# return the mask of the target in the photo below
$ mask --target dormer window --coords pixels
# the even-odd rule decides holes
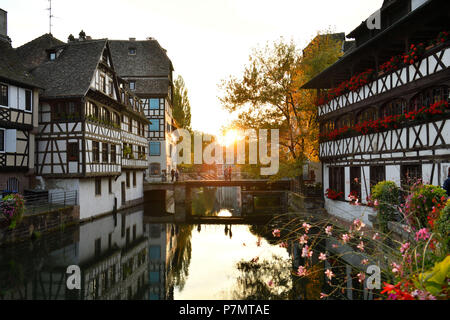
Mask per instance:
[[[136,48],[128,48],[128,54],[131,55],[136,55]]]
[[[134,91],[136,89],[136,85],[135,81],[131,81],[130,80],[129,85],[130,90]]]
[[[52,61],[56,59],[56,52],[50,52],[49,55],[49,60]]]

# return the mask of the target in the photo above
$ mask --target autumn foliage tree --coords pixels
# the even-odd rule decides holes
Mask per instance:
[[[224,92],[221,102],[226,110],[237,114],[237,119],[232,125],[242,129],[259,129],[263,128],[272,129],[279,129],[280,143],[280,165],[279,176],[295,176],[300,174],[302,165],[307,160],[318,161],[318,134],[317,111],[314,103],[316,96],[315,91],[299,89],[301,86],[314,76],[337,60],[341,54],[342,42],[334,38],[330,32],[316,36],[303,53],[296,46],[293,41],[285,42],[283,38],[276,42],[261,49],[254,49],[249,58],[249,62],[240,78],[232,77],[222,82],[221,87]]]

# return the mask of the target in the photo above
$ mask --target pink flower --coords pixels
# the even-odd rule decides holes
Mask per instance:
[[[430,233],[428,232],[427,228],[423,228],[416,232],[415,236],[415,240],[418,241],[420,240],[418,239],[426,240],[430,237]]]
[[[302,251],[302,255],[300,256],[305,257],[311,257],[313,253],[310,249],[309,251],[309,247],[306,245],[307,246],[303,247]]]
[[[299,240],[299,243],[303,245],[306,244],[307,244],[308,240],[308,236],[306,235],[302,235]]]
[[[360,220],[359,219],[355,219],[353,222],[353,226],[355,226],[356,230],[359,231],[360,231],[360,229],[365,227],[365,224]]]
[[[325,272],[325,273],[329,280],[331,280],[334,275],[332,271],[329,269],[328,268]]]
[[[364,259],[360,262],[364,265],[367,265],[369,263],[368,259]]]
[[[410,243],[409,242],[405,242],[407,243],[402,244],[400,250],[400,251],[402,254],[406,252],[409,248],[410,247]]]
[[[320,253],[319,258],[319,260],[324,261],[328,258],[327,257],[326,254],[322,253]]]
[[[322,299],[327,297],[330,296],[324,293],[320,293],[320,299]]]
[[[332,235],[332,228],[334,227],[330,226],[327,226],[325,229],[325,233],[330,236]]]
[[[278,229],[274,229],[272,233],[274,237],[280,237],[280,230]]]
[[[391,265],[393,267],[392,270],[393,273],[397,273],[400,272],[401,268],[401,266],[393,262]]]
[[[361,284],[363,282],[365,278],[365,274],[363,273],[359,273],[357,274],[358,280]]]
[[[380,239],[379,233],[378,232],[374,234],[372,238],[374,240]]]
[[[278,245],[282,248],[287,248],[288,246],[289,245],[285,242],[283,242]]]
[[[338,245],[336,244],[332,244],[333,249],[334,248],[338,248]]]
[[[307,269],[304,267],[303,266],[299,266],[297,271],[297,275],[302,276],[306,276],[307,274]]]
[[[362,240],[357,246],[358,249],[362,251],[364,251],[364,244]]]
[[[308,232],[311,227],[311,225],[310,225],[305,222],[305,224],[304,222],[303,225],[302,225],[304,229],[305,227],[305,233],[309,233]]]
[[[343,234],[342,237],[343,242],[346,243],[350,240],[350,236],[347,234]]]
[[[273,285],[273,281],[271,280],[270,281],[269,279],[268,284],[270,287]]]

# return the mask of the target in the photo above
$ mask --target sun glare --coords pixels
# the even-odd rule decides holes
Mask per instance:
[[[226,133],[220,136],[219,136],[218,140],[220,144],[225,146],[229,146],[241,139],[241,137],[238,132],[237,130],[233,129],[229,130],[227,130]]]

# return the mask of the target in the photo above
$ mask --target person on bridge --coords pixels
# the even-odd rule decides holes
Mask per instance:
[[[173,168],[171,171],[171,181],[173,182],[174,181],[175,171]]]
[[[176,181],[180,180],[179,179],[179,173],[177,169],[174,174],[175,176]]]

